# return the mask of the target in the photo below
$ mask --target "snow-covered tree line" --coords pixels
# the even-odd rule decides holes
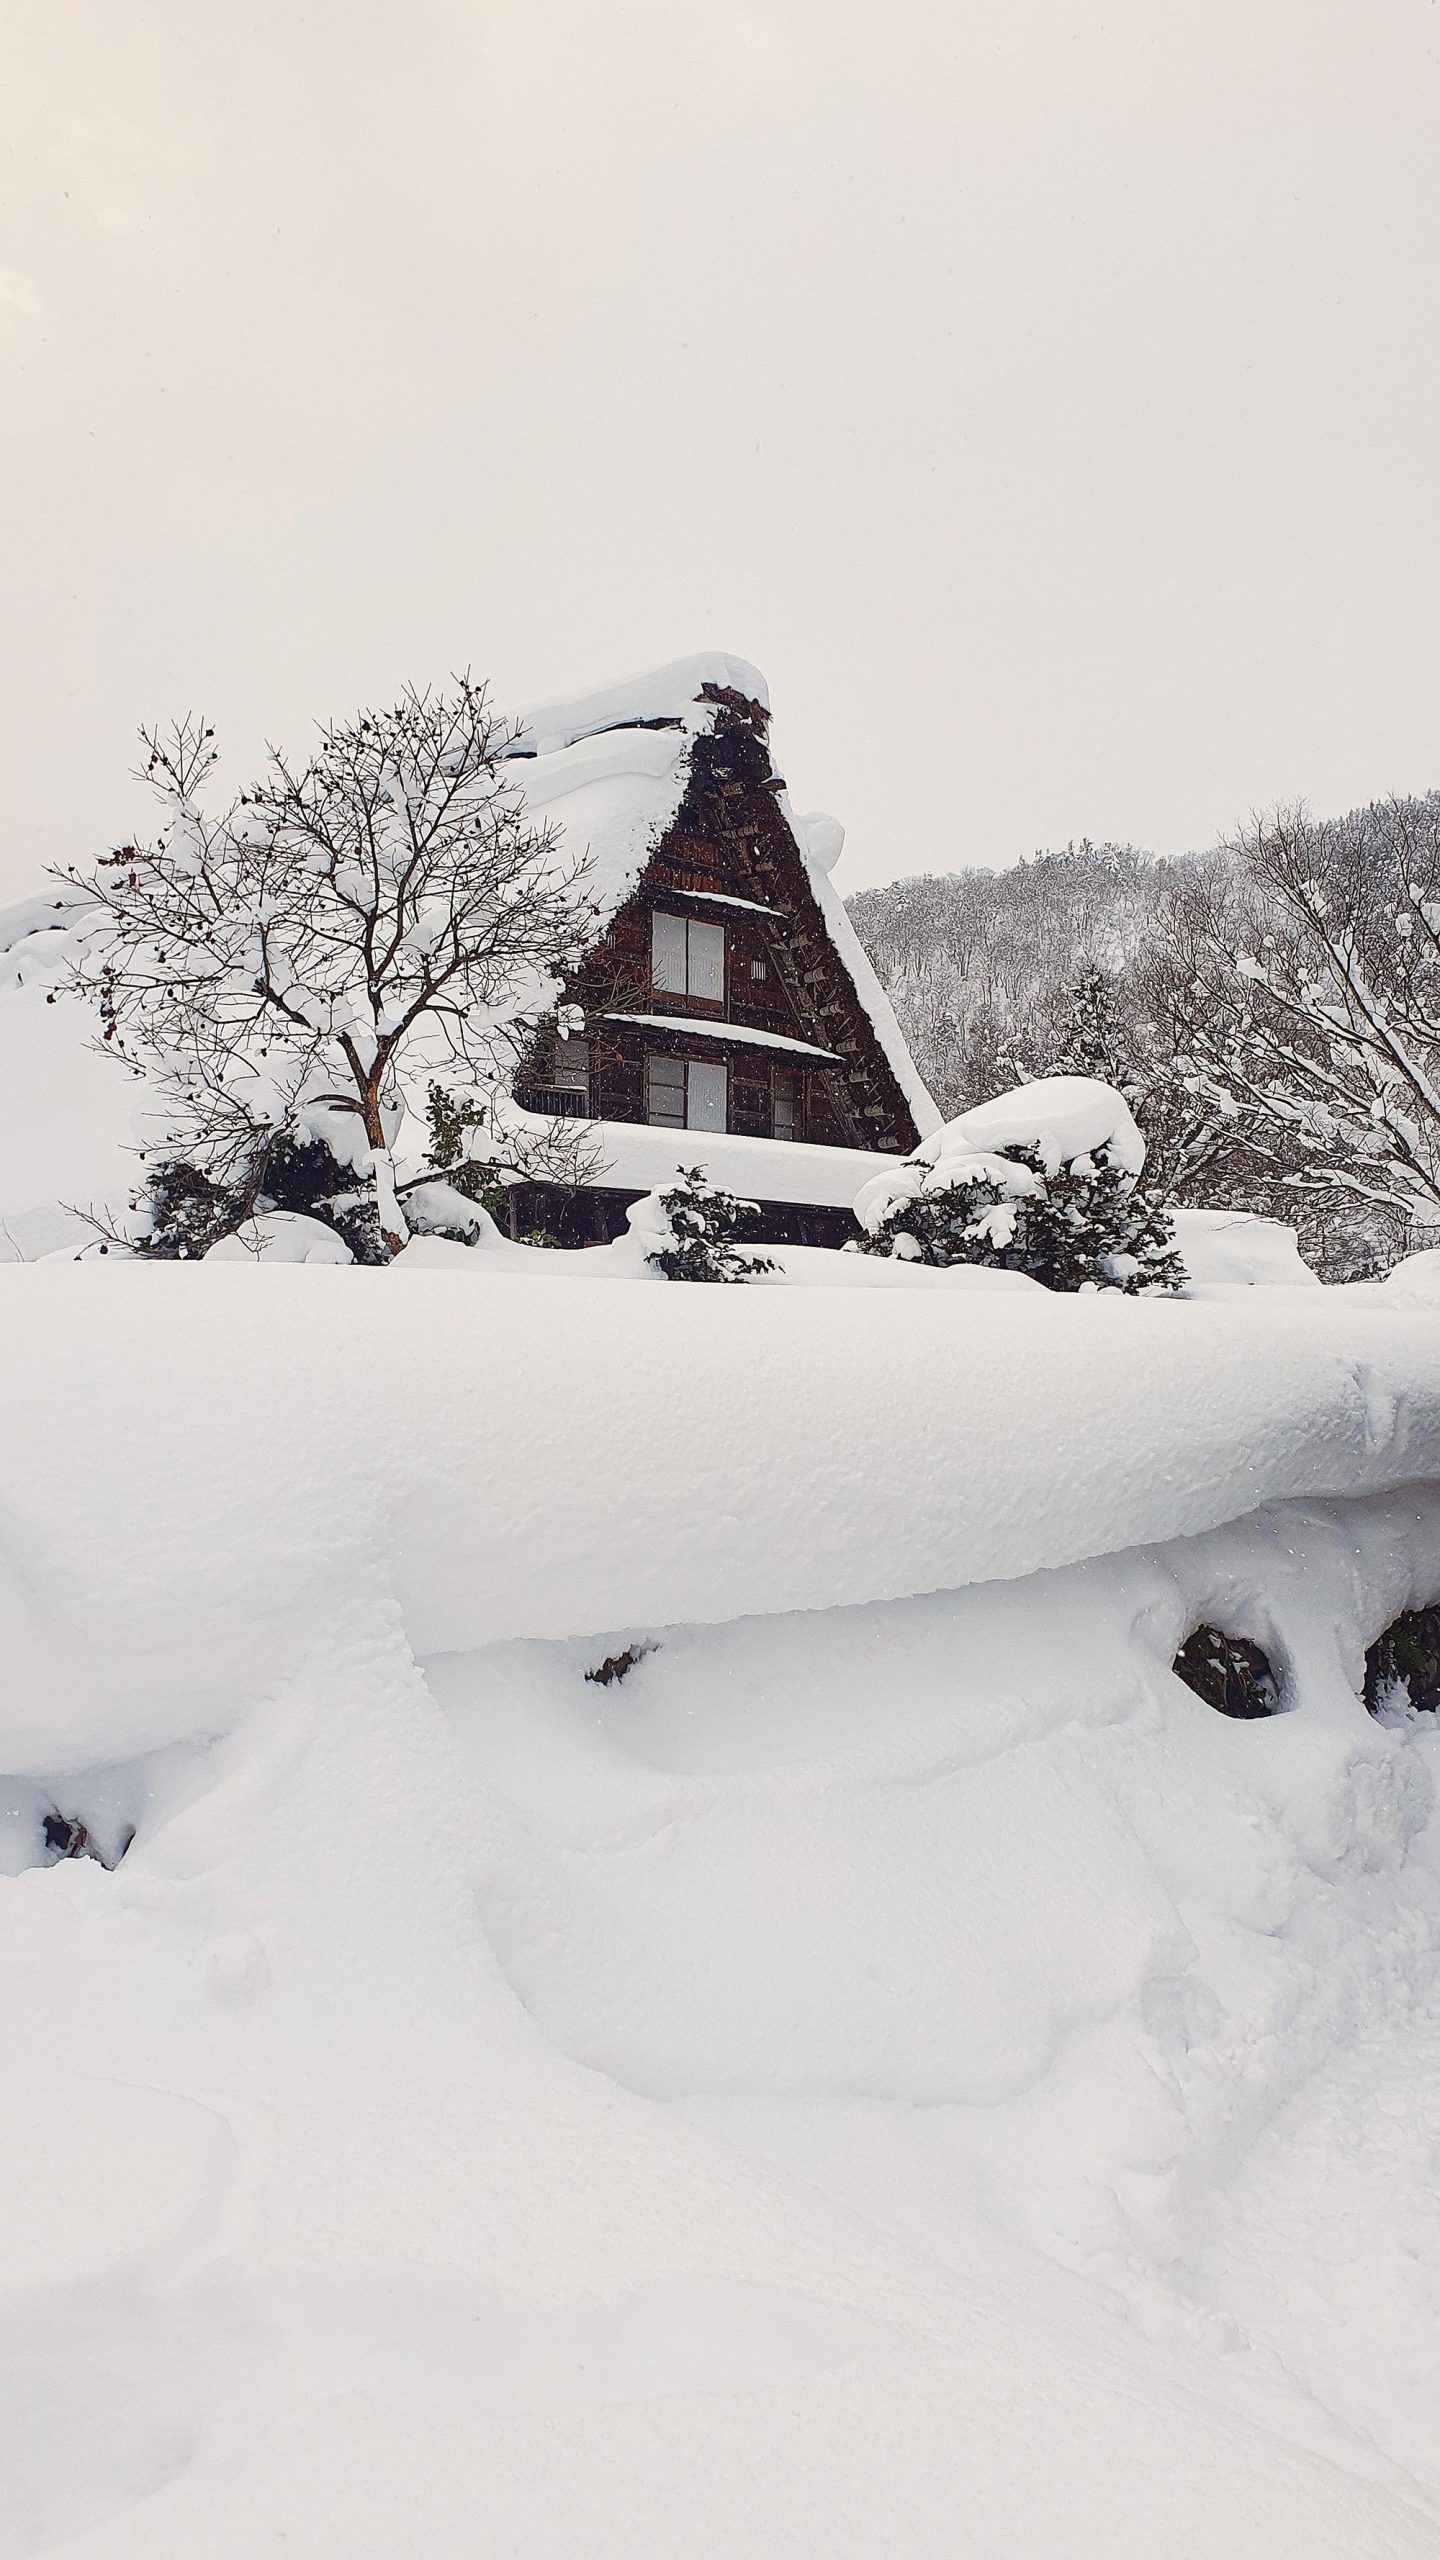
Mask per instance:
[[[946,1114],[966,1109],[1014,1081],[1057,1069],[1097,1076],[1124,1092],[1149,1142],[1148,1178],[1164,1197],[1265,1211],[1299,1224],[1310,1257],[1334,1277],[1390,1258],[1440,1220],[1440,794],[1379,802],[1332,822],[1281,809],[1207,855],[1163,862],[1127,847],[1079,844],[1003,871],[914,878],[856,896],[850,912],[898,1011],[923,1072]]]

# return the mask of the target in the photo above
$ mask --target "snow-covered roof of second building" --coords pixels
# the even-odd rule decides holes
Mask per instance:
[[[673,1129],[642,1123],[596,1121],[583,1124],[582,1137],[594,1154],[594,1169],[589,1178],[596,1186],[643,1193],[673,1182],[683,1168],[700,1165],[712,1181],[745,1197],[776,1203],[848,1210],[863,1185],[901,1160],[870,1151],[744,1135]],[[506,1124],[540,1138],[554,1126],[545,1117],[508,1105]],[[567,1131],[581,1125],[566,1121]]]
[[[709,651],[565,700],[529,708],[514,717],[515,740],[506,761],[534,817],[557,825],[568,854],[587,854],[592,866],[589,889],[604,927],[633,892],[681,807],[688,781],[693,740],[712,729],[718,705],[701,697],[706,687],[769,707],[768,685],[757,667],[728,653]],[[836,820],[820,814],[798,816],[783,793],[778,803],[794,838],[827,931],[923,1138],[939,1127],[941,1116],[918,1074],[891,1005],[856,935],[831,875],[844,835]]]

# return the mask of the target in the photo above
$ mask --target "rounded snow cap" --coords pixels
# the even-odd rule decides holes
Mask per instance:
[[[827,874],[832,872],[838,862],[845,840],[845,829],[840,821],[828,813],[814,812],[799,816],[797,823],[807,860],[816,868]]]
[[[1094,1078],[1060,1075],[1041,1078],[965,1111],[939,1134],[942,1154],[965,1149],[988,1151],[1024,1146],[1034,1148],[1049,1174],[1093,1156],[1134,1178],[1143,1171],[1146,1152],[1144,1139],[1122,1094]]]

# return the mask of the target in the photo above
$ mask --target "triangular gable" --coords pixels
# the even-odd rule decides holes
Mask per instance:
[[[587,849],[606,933],[572,990],[603,1039],[653,1046],[663,1024],[677,1022],[729,1056],[739,1128],[760,1127],[759,1085],[789,1042],[817,1097],[810,1135],[825,1143],[905,1153],[940,1120],[828,873],[842,833],[833,821],[797,820],[770,761],[765,680],[743,661],[711,655],[525,716],[515,767],[533,811],[560,823],[569,849]],[[723,1024],[709,1009],[658,997],[650,985],[650,911],[658,906],[725,924],[732,971]],[[616,1117],[639,1116],[634,1092],[600,1106]]]

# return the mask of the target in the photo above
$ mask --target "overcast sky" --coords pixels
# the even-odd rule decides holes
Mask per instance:
[[[267,734],[299,745],[311,722],[469,663],[508,701],[558,693],[704,647],[747,655],[769,674],[780,757],[800,806],[833,808],[850,831],[840,886],[1018,855],[1086,833],[1173,851],[1212,840],[1250,807],[1302,793],[1323,810],[1440,781],[1440,8],[1415,0],[543,0],[6,0],[0,28],[0,463],[5,512],[0,702],[0,895],[28,889],[46,858],[89,855],[138,822],[131,740],[140,718],[203,706],[240,784]]]

